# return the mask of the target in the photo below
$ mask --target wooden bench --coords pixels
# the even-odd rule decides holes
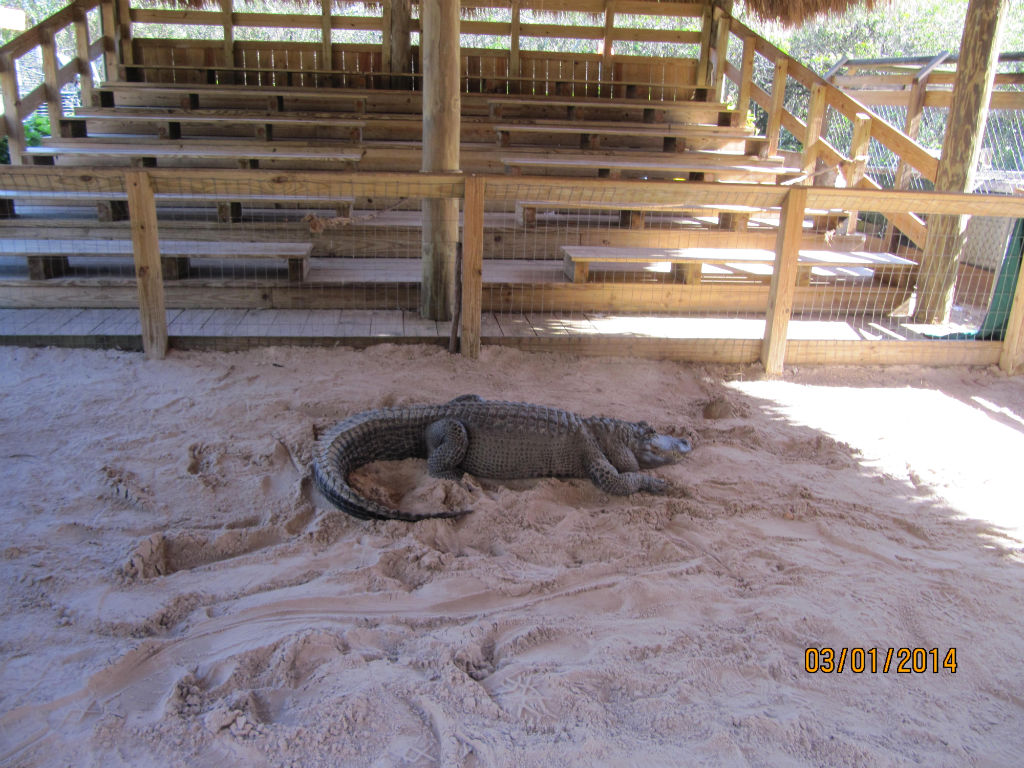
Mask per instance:
[[[580,119],[588,111],[608,111],[620,115],[639,112],[644,124],[674,121],[688,123],[734,126],[738,118],[738,113],[717,102],[663,102],[636,99],[582,98],[578,99],[540,96],[506,96],[487,99],[489,116],[496,121],[508,116],[509,109],[525,112],[528,118],[547,111],[563,111],[566,118],[570,120]]]
[[[79,108],[74,117],[60,119],[60,135],[65,138],[80,138],[88,136],[87,127],[88,122],[110,122],[140,124],[157,124],[159,137],[169,139],[181,139],[181,128],[183,124],[197,124],[211,126],[252,126],[256,137],[268,140],[273,140],[273,126],[277,125],[340,129],[348,133],[348,138],[356,142],[362,142],[362,133],[365,122],[360,119],[342,118],[332,113],[285,113],[257,112],[241,110],[197,110],[189,111],[154,108]]]
[[[289,86],[275,86],[270,89],[245,85],[114,82],[109,82],[94,89],[93,106],[111,108],[118,106],[119,97],[130,97],[131,101],[159,102],[168,103],[185,111],[200,109],[205,102],[214,108],[222,108],[226,100],[239,100],[258,105],[269,112],[285,111],[286,103],[292,101],[312,102],[321,110],[327,105],[345,105],[351,107],[347,111],[362,113],[366,111],[368,97],[365,92],[321,88],[317,89]]]
[[[174,142],[168,140],[153,142],[126,137],[118,142],[86,138],[72,139],[48,139],[43,145],[26,148],[24,155],[32,158],[34,164],[52,164],[57,156],[116,157],[126,158],[134,164],[154,167],[159,159],[235,160],[242,168],[258,168],[258,162],[266,160],[281,160],[355,163],[363,158],[363,149],[354,150],[348,146],[322,145],[294,142],[259,143],[239,141],[199,139]]]
[[[571,124],[558,121],[532,121],[519,123],[500,123],[494,125],[500,147],[510,146],[513,134],[538,134],[543,136],[578,135],[580,149],[598,149],[602,138],[610,136],[632,138],[661,139],[664,152],[679,152],[687,150],[686,141],[698,139],[740,141],[745,141],[744,154],[756,154],[767,140],[752,135],[748,128],[741,128],[695,125],[680,123],[666,123],[654,124],[615,122],[577,121]]]
[[[289,282],[301,282],[308,273],[312,243],[292,242],[245,242],[224,240],[208,241],[180,240],[160,240],[162,270],[164,278],[170,280],[186,277],[190,258],[231,259],[281,259],[287,262]],[[60,277],[67,274],[69,257],[133,257],[133,244],[131,240],[123,239],[98,240],[11,239],[0,242],[0,255],[24,256],[27,261],[30,280],[44,280]]]
[[[787,167],[775,160],[763,160],[745,155],[721,153],[692,154],[688,156],[668,155],[643,155],[638,153],[634,156],[605,154],[599,155],[549,154],[537,155],[522,154],[501,156],[500,161],[510,175],[520,175],[523,170],[581,171],[596,172],[599,177],[617,178],[624,173],[638,173],[672,178],[686,176],[691,180],[727,179],[774,183],[798,176],[801,169]]]
[[[562,201],[557,202],[543,201],[519,201],[516,205],[516,215],[524,227],[536,226],[537,211],[577,210],[610,211],[619,213],[620,225],[636,229],[643,228],[647,213],[674,213],[695,215],[712,215],[718,217],[718,229],[745,230],[752,215],[765,212],[764,208],[740,205],[722,204],[691,204],[685,203],[638,205],[631,205],[629,209],[624,209],[621,203],[590,202],[570,205]]]
[[[573,283],[584,283],[588,278],[590,265],[594,263],[619,264],[666,264],[688,284],[697,284],[701,282],[702,269],[705,264],[734,265],[741,267],[768,266],[766,274],[769,278],[775,259],[775,251],[767,249],[692,248],[678,249],[648,248],[621,248],[582,246],[563,246],[565,275]],[[798,259],[798,285],[809,285],[811,272],[815,267],[840,268],[863,268],[872,270],[875,279],[890,281],[918,265],[913,261],[888,253],[861,251],[805,250],[800,251]]]

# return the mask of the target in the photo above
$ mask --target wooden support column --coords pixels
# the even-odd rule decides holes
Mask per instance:
[[[63,115],[58,74],[59,67],[56,54],[55,30],[48,26],[41,30],[40,50],[42,62],[43,80],[48,118],[53,129],[59,129],[60,121]]]
[[[614,80],[614,69],[613,56],[615,13],[613,9],[611,0],[605,0],[605,12],[604,35],[602,39],[602,66],[601,79],[608,81]]]
[[[229,67],[233,67],[235,63],[234,54],[234,41],[233,0],[220,0],[222,20],[223,38],[222,58],[224,66]]]
[[[780,58],[775,61],[775,69],[766,132],[767,144],[763,153],[769,157],[776,155],[778,151],[782,121],[782,112],[784,108],[785,91],[788,74],[788,58]]]
[[[847,166],[845,175],[847,188],[856,188],[861,180],[865,175],[869,158],[872,119],[871,115],[864,113],[858,113],[853,123],[853,130],[850,153],[851,161]],[[846,234],[851,235],[856,233],[858,211],[850,210],[846,226]]]
[[[117,8],[118,0],[102,0],[100,10],[101,33],[103,37],[105,80],[113,80],[120,79],[120,64],[121,60],[120,47],[122,39]],[[98,103],[93,106],[100,106]]]
[[[328,70],[333,69],[332,62],[332,0],[321,0],[321,34],[320,69]]]
[[[702,14],[700,51],[696,75],[698,87],[706,87],[710,82],[709,78],[711,73],[711,49],[714,41],[713,32],[714,10],[711,0],[705,0],[706,3]]]
[[[771,280],[764,340],[762,344],[761,361],[768,375],[780,375],[783,369],[788,326],[792,312],[797,281],[799,251],[803,236],[803,223],[808,191],[807,187],[796,186],[791,189],[783,202],[780,218],[780,225],[776,242],[775,264]]]
[[[92,105],[94,82],[89,51],[89,33],[87,15],[81,7],[76,5],[73,10],[76,57],[79,76],[80,93],[81,103],[85,105]]]
[[[481,342],[483,236],[485,189],[485,179],[474,175],[466,178],[463,211],[463,238],[461,288],[462,305],[460,314],[461,324],[461,353],[473,359],[479,357]]]
[[[935,182],[935,191],[970,192],[978,160],[997,66],[1002,16],[1006,6],[1006,0],[969,0],[951,105]],[[960,255],[962,251],[968,216],[930,216],[928,223],[928,233],[918,278],[915,320],[921,323],[947,323],[951,311]]]
[[[143,171],[127,171],[126,183],[139,302],[143,347],[147,357],[161,359],[166,356],[168,341],[166,315],[154,192],[149,174]]]
[[[708,85],[710,89],[708,97],[709,101],[722,102],[724,93],[725,72],[730,34],[730,27],[732,7],[732,0],[716,0],[713,12],[713,30],[712,47],[709,62],[709,78]]]
[[[18,93],[17,73],[12,56],[5,55],[0,58],[0,88],[3,98],[5,131],[8,137],[8,146],[11,165],[19,165],[23,164],[23,156],[26,146],[24,128],[19,115],[20,109],[20,100]]]
[[[518,78],[522,77],[522,69],[520,49],[520,15],[521,5],[520,0],[513,0],[511,10],[511,18],[510,41],[508,73],[509,77],[509,92],[514,93],[522,93],[522,81]]]
[[[461,164],[459,158],[461,113],[459,80],[460,26],[460,0],[424,0],[421,4],[421,54],[423,65],[423,172],[457,172]],[[445,320],[450,317],[454,277],[455,250],[458,237],[459,199],[424,199],[423,204],[421,316],[428,319]]]
[[[749,118],[753,78],[753,70],[756,51],[755,44],[755,39],[753,35],[744,38],[738,98],[736,108],[739,114],[740,125],[746,125]]]
[[[802,173],[808,176],[814,175],[818,152],[817,142],[821,137],[824,127],[827,108],[827,86],[821,83],[816,83],[812,86],[809,106],[802,161]]]
[[[382,44],[382,58],[384,71],[391,73],[390,84],[391,89],[407,90],[411,88],[411,79],[398,73],[412,73],[411,22],[411,9],[410,0],[385,0],[384,5]]]
[[[119,51],[122,66],[128,66],[135,63],[131,32],[132,26],[130,11],[130,0],[115,0],[116,6],[116,12],[118,19],[116,27],[120,36]]]

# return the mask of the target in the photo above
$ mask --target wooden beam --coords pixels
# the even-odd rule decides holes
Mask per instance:
[[[423,73],[423,139],[422,172],[453,172],[459,170],[461,106],[459,75],[460,35],[460,13],[458,0],[424,0],[421,4],[422,23],[421,52]],[[423,286],[421,293],[421,314],[425,319],[446,320],[450,318],[454,278],[455,249],[458,237],[458,199],[423,200],[422,262]]]
[[[130,216],[143,345],[147,357],[161,359],[166,356],[168,343],[166,314],[157,225],[157,214],[153,189],[149,176],[144,171],[127,171],[125,176]]]
[[[768,309],[761,358],[767,374],[773,376],[781,374],[786,354],[786,338],[793,307],[798,273],[798,257],[803,234],[803,223],[808,191],[806,187],[794,187],[789,192],[783,204],[780,216],[780,225],[776,243],[776,260],[771,280]]]
[[[952,103],[935,180],[935,189],[939,191],[972,192],[973,175],[977,166],[997,66],[1002,17],[1006,6],[1005,0],[970,0],[965,21]],[[948,320],[952,307],[954,289],[967,221],[961,215],[947,219],[929,221],[929,234],[920,269],[915,319],[924,323],[943,323]]]
[[[104,43],[104,63],[105,75],[104,79],[108,81],[121,79],[119,71],[121,38],[117,12],[117,0],[102,0],[100,17],[101,27]]]
[[[485,192],[485,178],[477,176],[471,176],[466,179],[463,215],[462,283],[461,332],[461,352],[473,359],[479,357],[481,341],[482,281]]]

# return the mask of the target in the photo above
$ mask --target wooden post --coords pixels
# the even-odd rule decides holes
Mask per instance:
[[[872,116],[865,113],[858,113],[853,123],[853,131],[850,152],[851,162],[847,165],[846,182],[848,188],[856,188],[864,176],[869,159]],[[851,235],[856,233],[858,211],[850,210],[845,233]]]
[[[424,76],[423,89],[423,172],[454,172],[459,170],[459,158],[461,113],[459,80],[460,26],[460,0],[424,0],[421,4],[421,52]],[[458,234],[458,198],[423,200],[421,314],[426,319],[445,320],[450,317],[455,251]]]
[[[772,376],[781,374],[784,363],[788,325],[792,312],[798,273],[799,250],[803,236],[803,223],[808,191],[807,187],[796,186],[791,189],[783,202],[776,244],[775,265],[772,273],[764,339],[762,345],[761,360],[767,374]]]
[[[235,62],[234,58],[233,15],[233,0],[220,0],[222,19],[223,38],[222,59],[225,67],[233,67]],[[226,73],[228,82],[234,82],[234,73]]]
[[[463,214],[462,284],[461,333],[461,352],[473,359],[479,357],[481,341],[482,285],[483,240],[485,188],[485,179],[474,175],[466,178]]]
[[[121,66],[128,66],[135,63],[134,53],[132,45],[132,25],[130,13],[130,0],[115,0],[116,4],[116,13],[118,17],[117,29],[120,37],[119,51],[121,58]],[[120,75],[118,79],[124,79]]]
[[[784,108],[785,91],[788,73],[788,58],[780,58],[775,61],[775,68],[766,134],[768,140],[765,151],[766,156],[770,157],[777,154],[780,138],[780,131],[782,123],[782,112]]]
[[[161,359],[166,356],[168,345],[167,327],[155,201],[151,180],[148,173],[141,171],[127,171],[125,175],[138,291],[143,347],[147,357]]]
[[[811,90],[802,162],[802,173],[809,176],[814,175],[818,152],[817,143],[822,134],[827,107],[827,85],[820,83],[815,83]]]
[[[520,13],[521,5],[520,0],[513,0],[511,10],[510,46],[509,53],[509,93],[519,93],[523,92],[521,79],[522,71],[520,48]]]
[[[697,86],[703,89],[710,84],[711,70],[711,49],[714,41],[712,28],[714,19],[713,6],[711,0],[705,0],[705,6],[702,14],[700,51],[697,69]]]
[[[732,0],[715,0],[715,6],[713,12],[713,35],[711,56],[709,62],[709,101],[721,102],[724,94],[725,68],[728,52],[732,4]]]
[[[18,95],[18,86],[16,69],[12,57],[4,54],[0,59],[0,88],[3,98],[5,131],[8,138],[8,147],[11,165],[23,165],[23,156],[26,146],[24,128],[19,114],[20,110],[20,99]]]
[[[750,35],[743,40],[743,48],[738,98],[736,108],[742,125],[746,125],[749,118],[753,73],[754,61],[756,52],[754,35]]]
[[[391,73],[390,88],[406,90],[411,87],[411,78],[396,73],[410,73],[412,69],[411,24],[411,9],[410,0],[385,0],[384,10],[382,43],[383,49],[384,70]]]
[[[613,72],[614,65],[613,60],[613,55],[615,15],[612,4],[612,0],[605,0],[605,12],[604,35],[602,39],[602,51],[601,80],[611,81],[614,79]],[[586,95],[596,95],[587,92]]]
[[[332,62],[332,0],[321,0],[321,32],[320,69],[329,70],[333,69]],[[314,78],[314,82],[318,79],[319,78]]]
[[[60,121],[63,115],[58,74],[59,69],[56,54],[55,31],[47,25],[41,32],[40,48],[42,63],[44,89],[48,116],[52,131],[59,131]]]
[[[105,81],[121,79],[119,69],[121,58],[120,54],[121,34],[117,9],[117,0],[102,0],[100,17],[101,27],[104,43],[104,57]]]
[[[76,5],[73,9],[76,56],[79,78],[81,103],[85,105],[92,105],[94,83],[91,62],[89,52],[89,32],[86,12]]]
[[[969,0],[951,105],[935,182],[935,191],[970,192],[977,163],[997,66],[1002,16],[1006,5],[1005,0]],[[948,321],[965,233],[967,216],[930,216],[928,224],[928,233],[918,278],[915,320],[921,323],[943,323]]]

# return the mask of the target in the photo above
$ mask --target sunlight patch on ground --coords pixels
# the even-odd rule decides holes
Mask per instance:
[[[767,401],[771,410],[792,423],[818,430],[860,451],[864,465],[910,482],[922,493],[930,493],[966,518],[986,521],[1013,538],[1024,541],[1024,512],[1019,504],[1020,457],[1024,455],[1024,417],[1003,406],[975,397],[962,401],[936,390],[912,388],[863,388],[812,386],[782,381],[737,382],[730,385],[750,396]]]

